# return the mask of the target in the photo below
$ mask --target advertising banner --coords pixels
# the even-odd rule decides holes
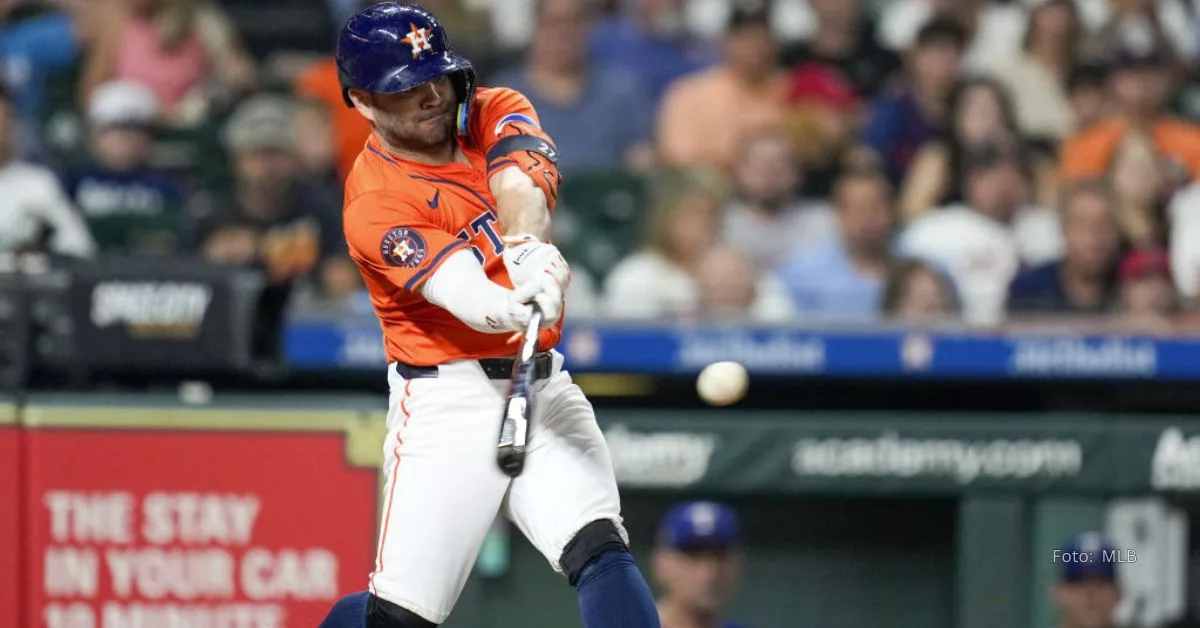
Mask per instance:
[[[364,588],[374,557],[378,472],[349,449],[363,442],[348,435],[359,420],[353,413],[169,411],[70,408],[29,408],[25,552],[27,625],[51,628],[158,628],[176,626],[203,628],[312,628],[341,595]]]
[[[21,537],[20,516],[21,447],[16,408],[0,399],[0,626],[20,626],[20,602],[22,594],[20,541]]]
[[[601,412],[601,420],[620,485],[637,488],[682,489],[730,493],[959,494],[979,489],[1023,493],[1132,493],[1200,491],[1200,424],[1193,420],[1148,419],[1144,417],[1039,416],[939,417],[892,414],[854,414],[808,415],[724,412],[709,419],[671,413]]]
[[[173,367],[214,369],[242,367],[250,361],[252,326],[261,289],[261,278],[255,273],[185,261],[156,261],[152,266],[140,261],[113,259],[89,264],[73,269],[69,299],[77,346],[77,360],[86,365],[146,369]]]

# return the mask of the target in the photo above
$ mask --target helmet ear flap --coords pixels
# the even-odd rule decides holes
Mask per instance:
[[[476,76],[473,69],[469,68],[451,74],[451,80],[459,103],[456,122],[457,132],[461,135],[467,135],[469,131],[469,118],[476,86]]]

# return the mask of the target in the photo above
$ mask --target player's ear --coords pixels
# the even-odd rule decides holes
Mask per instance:
[[[375,122],[373,110],[371,106],[371,97],[370,93],[360,89],[352,89],[348,89],[348,94],[357,111],[366,118],[370,122]]]

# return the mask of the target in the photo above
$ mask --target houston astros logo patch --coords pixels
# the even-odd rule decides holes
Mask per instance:
[[[385,262],[391,266],[403,268],[414,268],[418,266],[426,259],[427,249],[425,241],[416,231],[403,227],[391,229],[385,234],[381,243],[381,255]]]

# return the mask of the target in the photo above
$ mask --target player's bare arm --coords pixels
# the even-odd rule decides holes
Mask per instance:
[[[545,193],[536,185],[531,177],[517,166],[513,165],[504,168],[489,178],[489,184],[496,202],[497,211],[506,241],[517,242],[531,237],[541,241],[549,240],[551,223],[550,211]]]
[[[472,139],[480,144],[487,156],[490,189],[496,201],[497,211],[506,240],[533,238],[544,241],[550,238],[551,213],[557,200],[560,175],[557,168],[558,152],[552,139],[541,127],[537,115],[527,98],[513,90],[497,89],[480,98],[476,121],[471,127]]]
[[[551,138],[541,127],[535,111],[527,99],[514,90],[492,90],[480,104],[477,121],[472,128],[473,139],[486,150],[489,173],[489,186],[495,201],[505,246],[504,261],[515,286],[551,277],[564,292],[570,281],[569,267],[557,248],[548,243],[551,233],[551,214],[556,203],[561,176],[557,170],[558,153]]]

